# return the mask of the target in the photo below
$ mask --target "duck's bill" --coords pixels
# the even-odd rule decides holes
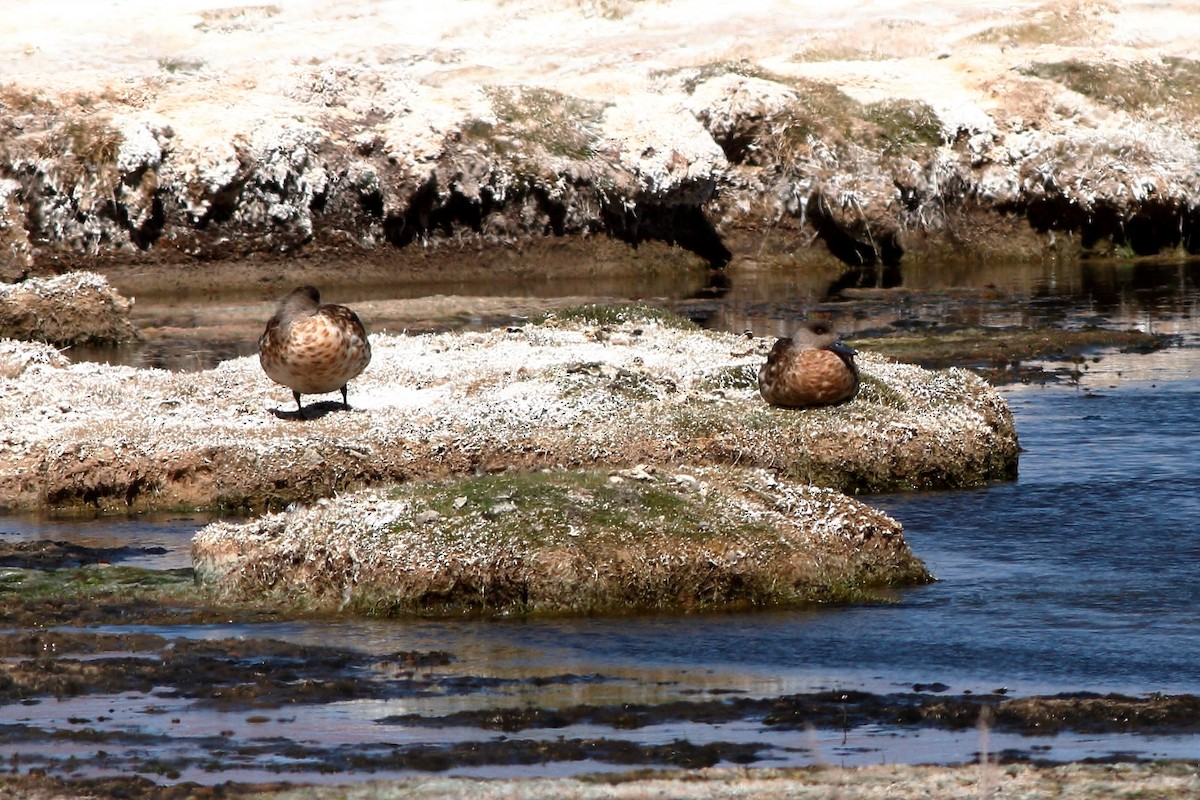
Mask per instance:
[[[850,357],[855,355],[859,352],[839,341],[830,345],[828,349],[840,355]]]

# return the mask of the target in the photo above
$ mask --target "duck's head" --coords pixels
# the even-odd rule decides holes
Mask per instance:
[[[848,358],[854,356],[858,352],[842,343],[832,324],[825,320],[819,319],[802,321],[792,338],[793,347],[800,349],[826,349]]]

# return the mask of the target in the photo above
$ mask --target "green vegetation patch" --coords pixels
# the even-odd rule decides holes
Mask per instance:
[[[465,139],[489,144],[497,153],[521,153],[536,147],[552,155],[575,160],[584,160],[592,156],[606,104],[566,95],[551,88],[492,86],[485,88],[496,118],[496,123],[480,120],[473,121],[464,126],[463,134]]]
[[[754,536],[770,532],[767,526],[729,518],[712,501],[671,490],[659,481],[628,479],[598,471],[581,472],[518,472],[476,477],[434,486],[404,485],[393,490],[392,497],[412,502],[415,515],[426,509],[439,513],[438,535],[454,541],[484,533],[496,542],[502,540],[519,547],[557,546],[567,543],[586,547],[611,536],[630,541],[651,536],[666,536],[683,540],[705,541],[713,538],[715,529],[721,527],[723,536]],[[714,526],[716,515],[723,524]],[[578,544],[564,537],[579,538]]]
[[[932,107],[923,101],[904,99],[890,99],[865,105],[863,116],[877,127],[874,138],[877,144],[886,155],[897,155],[938,146],[943,142],[942,124]]]
[[[1110,4],[1103,2],[1087,2],[1083,0],[1071,2],[1050,4],[1027,15],[1019,21],[990,28],[976,35],[973,40],[981,43],[1008,46],[1066,45],[1076,46],[1103,36],[1111,29],[1111,24],[1101,19],[1099,15],[1116,10]]]
[[[877,152],[884,157],[917,156],[943,143],[942,124],[933,108],[923,101],[904,98],[895,98],[864,105],[831,84],[797,78],[786,83],[798,93],[797,101],[765,122],[763,140],[759,147],[784,163],[807,152],[816,140],[840,150],[852,143]]]
[[[730,74],[784,83],[788,80],[747,60],[718,60],[684,71],[683,89],[691,95],[699,85],[715,78]],[[674,69],[655,73],[656,78],[679,74],[682,70]]]
[[[1193,118],[1200,114],[1200,61],[1176,57],[1167,57],[1159,61],[1142,61],[1128,64],[1094,63],[1074,59],[1060,62],[1036,62],[1020,70],[1026,75],[1057,82],[1076,92],[1108,106],[1133,112],[1149,109],[1167,109],[1185,118]]]
[[[942,143],[942,124],[932,107],[919,99],[895,98],[866,105],[852,98],[832,83],[775,73],[747,60],[735,61],[724,60],[711,62],[696,68],[659,73],[660,77],[683,73],[683,89],[691,95],[701,84],[725,75],[734,75],[777,83],[795,92],[797,97],[788,107],[765,120],[758,127],[756,149],[769,155],[768,161],[787,164],[806,153],[816,140],[840,150],[852,143],[878,151],[883,157],[916,156]]]
[[[159,616],[171,608],[197,600],[191,571],[160,571],[118,566],[97,566],[72,568],[42,569],[6,568],[0,571],[0,622],[11,627],[137,620],[144,612],[152,616]]]
[[[274,605],[241,602],[236,605],[211,604],[209,594],[197,585],[191,569],[157,570],[115,565],[91,565],[79,567],[0,568],[0,625],[11,629],[141,624],[164,625],[238,621],[252,622],[281,618],[281,609]],[[287,608],[288,616],[297,617],[298,608],[294,606]]]

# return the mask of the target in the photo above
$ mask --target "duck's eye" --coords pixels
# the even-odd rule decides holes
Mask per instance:
[[[827,334],[830,330],[829,326],[823,323],[816,323],[810,328],[813,332],[819,335]]]

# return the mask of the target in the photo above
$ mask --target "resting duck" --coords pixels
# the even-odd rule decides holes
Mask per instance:
[[[758,383],[761,395],[770,405],[788,408],[803,408],[839,404],[852,399],[858,392],[860,381],[858,371],[853,359],[857,351],[841,343],[830,324],[821,320],[808,320],[801,325],[792,338],[782,338],[777,340],[758,374]]]
[[[359,375],[371,360],[371,350],[366,331],[356,313],[345,306],[320,303],[319,291],[309,284],[297,288],[280,301],[259,342],[259,357],[262,368],[272,380],[292,389],[297,405],[297,413],[303,415],[300,399],[302,394],[320,394],[341,390],[343,405],[348,408],[348,382]]]

